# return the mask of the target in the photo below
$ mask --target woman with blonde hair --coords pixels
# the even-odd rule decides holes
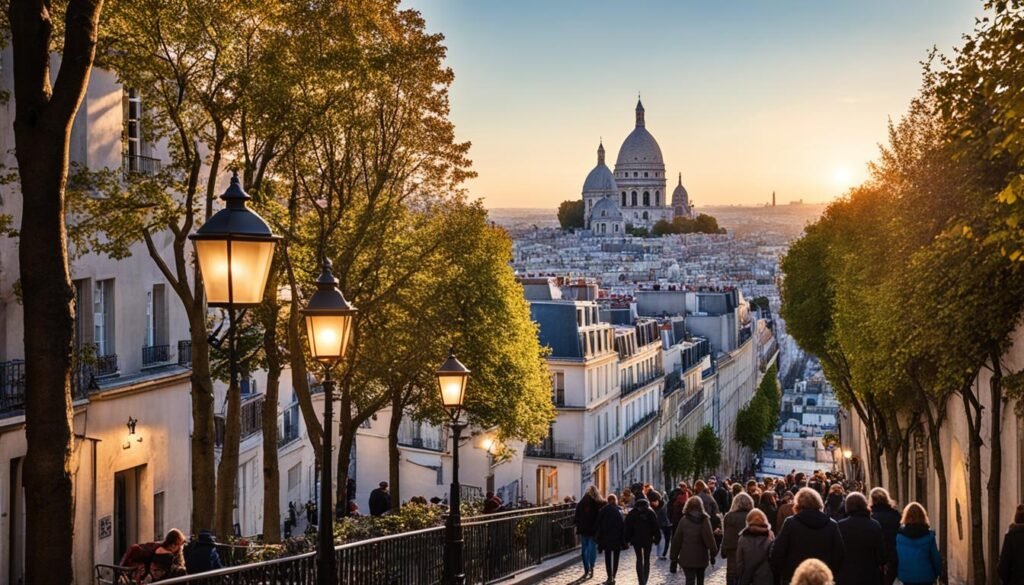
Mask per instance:
[[[898,579],[905,585],[930,585],[936,581],[941,572],[941,558],[937,545],[934,531],[930,529],[927,513],[923,506],[916,502],[911,502],[904,509],[898,534],[896,538]]]
[[[723,537],[721,547],[722,557],[726,559],[727,565],[726,581],[727,585],[735,585],[739,575],[735,559],[740,533],[746,528],[748,514],[754,507],[754,503],[751,497],[745,493],[740,493],[734,497],[729,512],[725,514],[723,521]]]
[[[799,565],[793,575],[790,585],[833,585],[833,574],[827,565],[816,559],[811,558],[804,561]]]
[[[584,578],[592,578],[597,556],[597,549],[596,538],[599,511],[606,503],[595,486],[590,485],[576,507],[574,517],[577,533],[580,537],[581,543],[581,554],[584,571]]]
[[[774,535],[768,523],[768,519],[761,509],[752,509],[746,516],[746,526],[740,534],[735,555],[735,569],[737,573],[736,580],[732,582],[738,585],[774,585],[775,580],[768,561],[770,545],[774,539]],[[730,561],[729,570],[732,570],[733,561]],[[729,577],[727,572],[727,583],[729,583]]]

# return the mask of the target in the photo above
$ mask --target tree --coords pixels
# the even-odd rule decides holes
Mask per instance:
[[[651,235],[660,236],[668,234],[678,233],[680,232],[675,231],[673,224],[666,220],[662,219],[656,222],[652,228]]]
[[[577,229],[585,227],[585,208],[583,200],[567,200],[562,202],[559,206],[557,215],[560,225],[563,230]]]
[[[781,404],[781,397],[776,379],[777,367],[774,363],[765,374],[754,395],[748,403],[738,411],[735,424],[734,439],[741,445],[753,451],[758,451],[771,436],[777,425]]]
[[[701,212],[694,221],[694,231],[698,233],[712,234],[721,233],[725,231],[719,228],[717,220],[712,216],[702,213]]]
[[[24,468],[25,503],[32,512],[26,526],[25,571],[26,583],[74,582],[73,557],[74,508],[71,461],[73,442],[71,399],[71,373],[76,309],[68,262],[65,199],[71,125],[86,90],[94,59],[102,0],[72,0],[57,8],[58,20],[63,7],[63,23],[54,20],[51,3],[41,0],[12,0],[8,6],[9,32],[14,54],[13,72],[15,105],[14,124],[15,149],[22,200],[19,257],[20,281],[23,301],[26,386],[32,389],[25,396],[27,453]],[[56,79],[51,87],[51,50],[58,50],[62,56]],[[54,28],[63,29],[63,41],[53,38]]]
[[[667,440],[663,447],[663,471],[665,475],[666,485],[673,485],[676,478],[689,477],[694,467],[694,449],[692,440],[683,433]]]
[[[694,454],[694,465],[693,469],[695,477],[700,477],[717,469],[721,463],[721,451],[722,447],[721,440],[714,431],[710,424],[705,424],[701,429],[694,440],[693,448]]]

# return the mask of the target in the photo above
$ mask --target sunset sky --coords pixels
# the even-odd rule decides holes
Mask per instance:
[[[459,139],[471,141],[474,166],[480,177],[467,184],[473,197],[482,197],[488,207],[556,207],[562,200],[579,198],[583,180],[596,161],[597,140],[603,137],[611,167],[623,139],[633,129],[637,92],[642,94],[648,128],[660,144],[672,184],[678,171],[697,206],[763,203],[776,191],[780,200],[828,201],[865,177],[865,163],[875,157],[890,117],[899,118],[919,86],[921,63],[933,45],[948,54],[982,11],[980,0],[739,1],[735,2],[556,0],[407,0],[403,5],[423,11],[429,31],[444,33],[456,79],[451,92],[452,114]]]

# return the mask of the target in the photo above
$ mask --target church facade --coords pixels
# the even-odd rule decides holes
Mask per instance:
[[[584,206],[585,227],[595,235],[621,235],[631,228],[650,228],[660,220],[670,221],[677,216],[691,217],[692,210],[687,191],[682,185],[681,176],[670,198],[667,193],[667,181],[664,161],[659,144],[646,128],[644,107],[638,99],[636,110],[636,126],[623,142],[619,150],[613,172],[606,164],[604,144],[599,144],[597,164],[586,177],[582,191]]]

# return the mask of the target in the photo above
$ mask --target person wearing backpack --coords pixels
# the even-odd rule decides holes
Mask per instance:
[[[185,556],[185,565],[188,574],[197,574],[222,568],[222,564],[216,546],[215,538],[210,531],[204,529],[199,534],[197,539],[186,547]]]

